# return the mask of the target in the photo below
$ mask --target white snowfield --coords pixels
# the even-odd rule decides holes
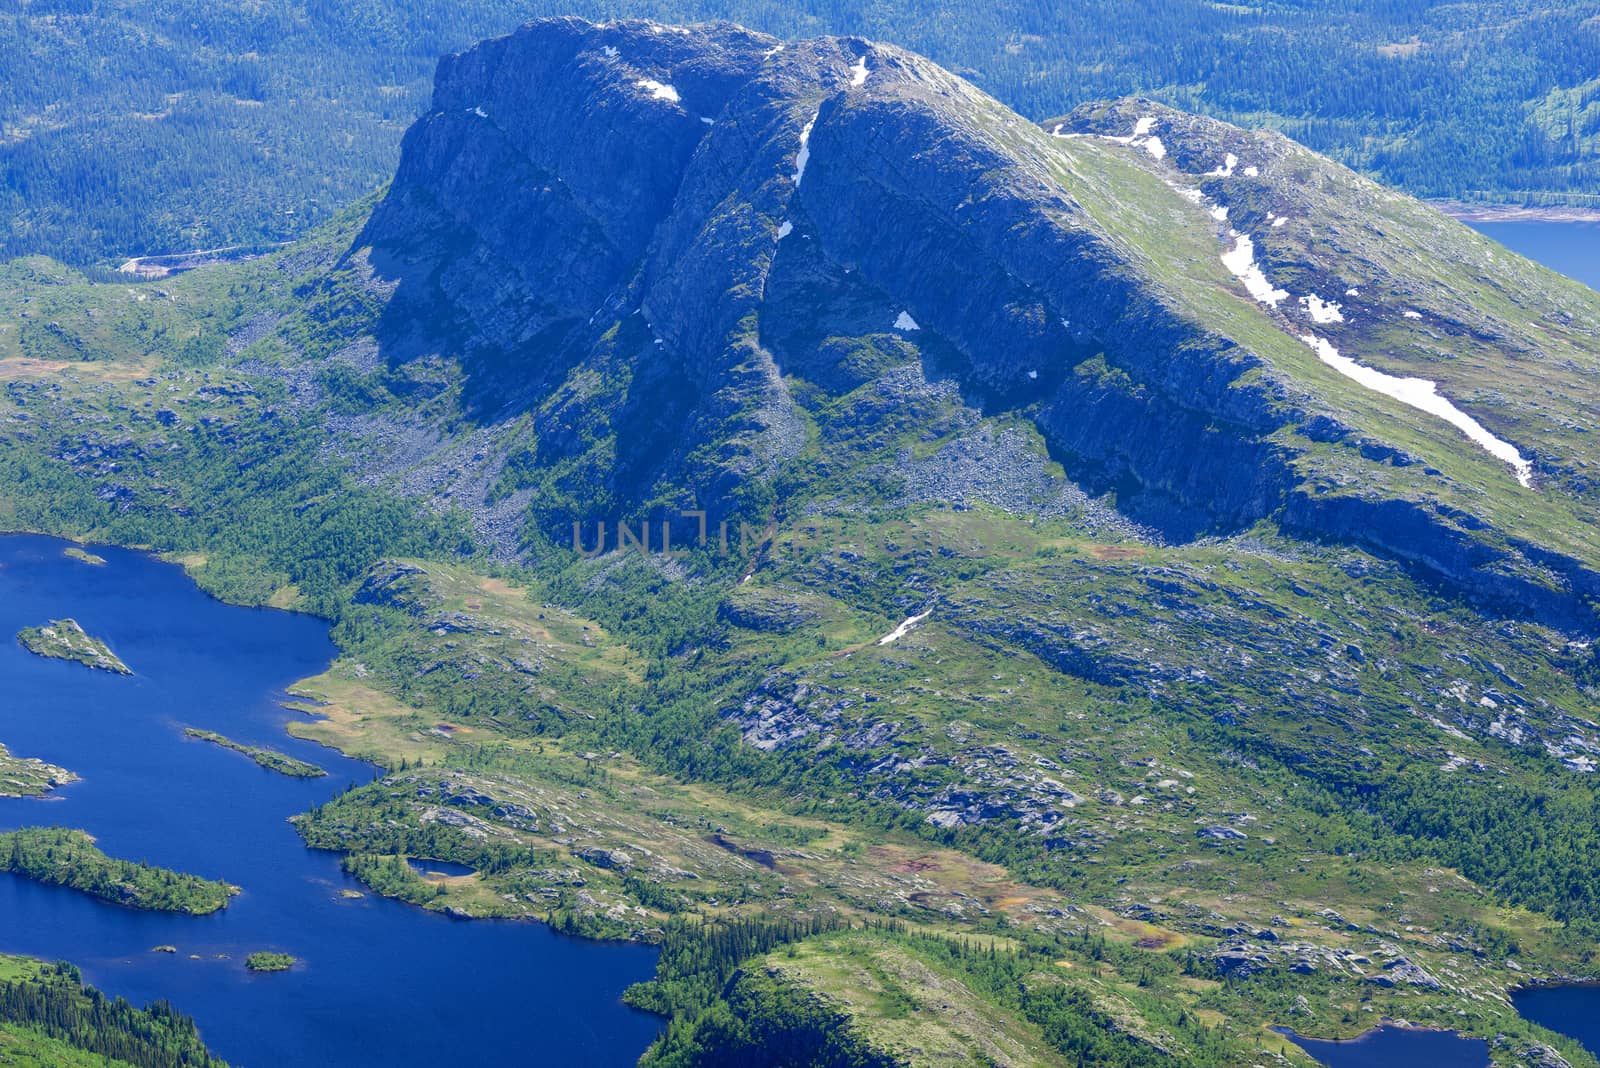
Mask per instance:
[[[777,233],[777,239],[781,241],[793,232],[793,226],[791,221],[785,219],[782,223]]]
[[[870,73],[867,65],[866,56],[862,55],[858,60],[856,64],[851,67],[852,77],[852,86],[858,88],[865,84]]]
[[[1241,280],[1252,297],[1262,303],[1275,307],[1290,295],[1287,291],[1274,288],[1254,260],[1252,239],[1246,234],[1237,234],[1233,249],[1222,254],[1221,262],[1235,277]]]
[[[899,314],[893,325],[894,329],[904,332],[919,331],[921,328],[917,321],[910,315],[909,311],[902,310]]]
[[[809,141],[815,125],[820,115],[820,108],[805,125],[801,131],[799,147],[795,160],[796,169],[792,179],[797,189],[802,182],[810,157]]]
[[[1312,321],[1319,324],[1326,324],[1344,321],[1341,304],[1322,300],[1318,295],[1314,293],[1300,299],[1301,304],[1305,306]]]
[[[881,646],[891,644],[907,634],[931,615],[931,608],[927,611],[910,617],[901,623],[892,631],[878,640],[877,644]]]
[[[1389,375],[1341,354],[1327,339],[1304,333],[1298,338],[1315,351],[1322,362],[1357,383],[1445,421],[1491,455],[1509,466],[1521,487],[1532,487],[1532,465],[1514,445],[1499,438],[1439,392],[1436,383],[1426,379]],[[1225,268],[1243,283],[1251,298],[1274,309],[1291,294],[1274,287],[1254,258],[1254,242],[1249,235],[1230,229],[1234,246],[1219,257]],[[1149,136],[1157,121],[1149,116],[1138,119],[1131,137],[1104,137],[1107,141],[1143,148],[1158,160],[1166,156],[1166,150],[1159,138]],[[1341,304],[1312,293],[1298,299],[1313,323],[1324,325],[1344,321]],[[1179,187],[1176,191],[1188,201],[1205,208],[1210,218],[1219,223],[1229,218],[1227,206],[1211,204],[1200,190]],[[1227,153],[1222,164],[1206,176],[1231,178],[1241,162],[1235,154]],[[878,643],[888,645],[926,618],[927,613],[911,617]],[[902,312],[896,329],[918,329],[908,313]],[[1287,224],[1289,218],[1268,213],[1268,226],[1276,228]],[[1259,166],[1248,166],[1243,172],[1246,177],[1259,177]],[[1406,319],[1419,320],[1424,317],[1412,308],[1403,312]],[[1360,297],[1359,289],[1347,288],[1345,297]],[[1059,125],[1051,132],[1058,137],[1079,136],[1062,133]]]
[[[654,100],[676,104],[681,102],[681,96],[674,86],[651,79],[641,79],[635,83],[636,87],[649,93]]]
[[[1532,471],[1531,465],[1514,445],[1495,436],[1475,419],[1455,406],[1449,399],[1438,393],[1436,383],[1425,379],[1393,376],[1361,364],[1342,354],[1327,340],[1313,335],[1302,335],[1300,339],[1315,351],[1323,363],[1362,385],[1441,419],[1455,427],[1477,445],[1512,468],[1518,483],[1525,487],[1531,487]]]

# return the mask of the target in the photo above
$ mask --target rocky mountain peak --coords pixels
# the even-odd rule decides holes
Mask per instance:
[[[1487,602],[1582,618],[1581,598],[1600,590],[1595,548],[1580,537],[1530,553],[1511,516],[1522,499],[1592,506],[1570,447],[1570,402],[1532,399],[1536,374],[1586,374],[1551,329],[1593,337],[1596,301],[1530,273],[1513,294],[1481,238],[1275,134],[1254,133],[1136,99],[1086,108],[1039,127],[959,78],[899,48],[843,37],[786,43],[724,23],[689,27],[554,18],[441,61],[432,111],[408,132],[397,177],[352,250],[389,297],[379,340],[391,363],[434,352],[460,359],[472,418],[491,423],[531,415],[533,464],[548,474],[540,499],[561,502],[562,516],[663,506],[723,508],[852,464],[862,444],[828,421],[867,388],[905,399],[945,388],[974,419],[1021,420],[1077,486],[1169,540],[1237,531],[1263,521],[1395,555]],[[904,419],[913,407],[890,400],[871,419]],[[1527,370],[1486,378],[1509,351]]]

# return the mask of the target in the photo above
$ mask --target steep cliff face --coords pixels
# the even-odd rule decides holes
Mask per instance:
[[[1310,536],[1358,542],[1391,554],[1501,609],[1534,604],[1582,620],[1600,552],[1580,530],[1593,501],[1570,435],[1574,401],[1544,402],[1540,376],[1553,370],[1575,391],[1594,380],[1597,301],[1519,263],[1509,283],[1491,264],[1453,270],[1451,259],[1488,253],[1460,228],[1287,142],[1134,101],[1085,111],[1039,129],[939,67],[895,48],[847,38],[786,44],[728,25],[675,29],[637,21],[594,25],[570,19],[538,22],[441,62],[433,110],[409,132],[396,181],[358,240],[354,257],[392,290],[378,334],[391,363],[432,352],[460,358],[472,417],[492,423],[532,413],[531,462],[568,513],[767,500],[848,465],[863,409],[847,434],[836,409],[863,387],[957,391],[959,405],[982,416],[1027,421],[1074,482],[1170,540],[1235,531],[1268,519]],[[1371,378],[1415,380],[1419,360],[1447,407],[1426,408]],[[1531,510],[1570,531],[1552,539],[1517,527]]]

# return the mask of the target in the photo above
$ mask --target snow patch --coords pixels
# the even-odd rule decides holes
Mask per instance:
[[[781,240],[790,235],[793,231],[793,227],[792,222],[785,220],[781,225],[777,233],[777,239]]]
[[[635,87],[647,91],[654,100],[676,104],[681,102],[681,96],[674,86],[651,79],[640,79],[635,83]]]
[[[1197,205],[1202,204],[1205,199],[1204,194],[1197,188],[1186,188],[1178,190],[1179,194],[1185,199]]]
[[[1352,287],[1345,290],[1345,295],[1349,297],[1359,297],[1359,289]]]
[[[1165,158],[1167,155],[1167,150],[1159,137],[1150,137],[1142,144],[1146,151],[1154,158],[1158,160]]]
[[[1273,307],[1289,296],[1288,292],[1273,287],[1253,258],[1253,242],[1248,235],[1237,234],[1234,248],[1221,256],[1222,263],[1234,276],[1242,281],[1250,295],[1258,301]]]
[[[703,115],[700,119],[701,123],[710,126],[715,125],[715,119]]]
[[[1038,372],[1035,370],[1029,370],[1027,373],[1027,377],[1031,380],[1036,380],[1038,377]]]
[[[1227,220],[1229,213],[1229,209],[1225,206],[1218,205],[1213,207],[1209,210],[1209,214],[1212,219],[1217,222],[1223,222]]]
[[[608,45],[604,47],[603,51],[606,56],[613,59],[617,58],[620,54],[617,48],[613,46]]]
[[[1424,317],[1417,311],[1407,309],[1403,314],[1405,318],[1413,320],[1420,320]]]
[[[1438,393],[1436,383],[1425,379],[1393,376],[1361,364],[1349,357],[1343,356],[1328,340],[1312,335],[1302,335],[1301,340],[1315,351],[1321,361],[1357,383],[1445,421],[1493,456],[1511,467],[1520,485],[1531,487],[1532,464],[1523,457],[1515,446],[1495,436],[1472,417],[1455,406],[1449,399]]]
[[[858,59],[856,64],[851,67],[852,77],[851,86],[858,88],[865,84],[870,73],[867,64],[865,54]]]
[[[1272,225],[1275,229],[1284,226],[1289,221],[1287,216],[1279,216],[1273,221]]]
[[[1142,137],[1148,135],[1154,127],[1156,120],[1153,116],[1145,116],[1138,119],[1134,129],[1133,136],[1138,137]]]
[[[1229,153],[1225,156],[1225,164],[1208,173],[1211,176],[1222,177],[1227,178],[1232,176],[1239,161],[1236,155]]]
[[[1313,294],[1301,298],[1300,303],[1305,306],[1312,321],[1319,324],[1325,324],[1345,321],[1341,311],[1342,305],[1337,303],[1323,301],[1318,295]]]
[[[1260,173],[1259,167],[1252,165],[1246,167],[1242,173],[1247,177],[1259,177]]]
[[[894,329],[904,332],[920,331],[920,326],[907,310],[902,310],[899,314],[893,325]]]
[[[480,106],[477,106],[472,109],[471,113],[480,118],[487,118],[488,116],[487,112]]]
[[[878,640],[877,644],[881,646],[891,644],[907,634],[931,615],[931,609],[922,613],[909,617],[901,623],[892,631]]]
[[[797,188],[800,185],[810,158],[809,140],[815,125],[820,115],[820,109],[805,125],[801,131],[798,151],[795,160],[796,169],[792,180]]]

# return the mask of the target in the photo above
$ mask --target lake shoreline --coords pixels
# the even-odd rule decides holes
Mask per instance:
[[[1416,1024],[1383,1016],[1375,1025],[1352,1038],[1318,1038],[1300,1033],[1288,1026],[1274,1026],[1271,1030],[1317,1060],[1334,1068],[1353,1068],[1357,1065],[1407,1066],[1420,1060],[1437,1068],[1487,1068],[1491,1064],[1488,1039],[1452,1028]]]
[[[1455,201],[1429,201],[1430,205],[1458,221],[1471,223],[1526,222],[1583,223],[1600,223],[1600,208],[1594,209],[1570,206],[1535,207],[1526,205],[1478,203]]]
[[[300,1063],[351,1068],[449,1063],[514,1063],[532,1026],[558,1062],[621,1068],[634,1064],[663,1028],[661,1019],[622,1002],[626,989],[655,976],[658,947],[575,938],[536,921],[514,924],[470,922],[363,893],[333,857],[307,847],[286,821],[373,779],[382,768],[286,735],[288,686],[326,670],[336,654],[327,621],[305,611],[229,603],[195,582],[191,568],[143,548],[108,544],[98,550],[108,564],[93,569],[64,553],[69,544],[54,533],[30,532],[0,538],[0,631],[71,614],[141,669],[133,685],[95,671],[60,672],[20,647],[0,642],[0,672],[17,709],[0,734],[10,749],[72,768],[85,782],[45,808],[23,799],[0,800],[6,825],[70,824],[98,838],[110,857],[146,859],[167,872],[219,872],[247,891],[206,917],[122,906],[79,891],[22,877],[0,876],[0,944],[12,955],[77,961],[97,989],[135,1004],[167,1000],[196,1021],[212,1054],[239,1063]],[[208,740],[185,736],[188,727],[230,739],[271,741],[273,750],[326,771],[313,780],[264,773]],[[435,1011],[402,1031],[372,1021],[397,1015],[426,984]],[[254,952],[285,952],[308,963],[270,977],[244,967]]]

